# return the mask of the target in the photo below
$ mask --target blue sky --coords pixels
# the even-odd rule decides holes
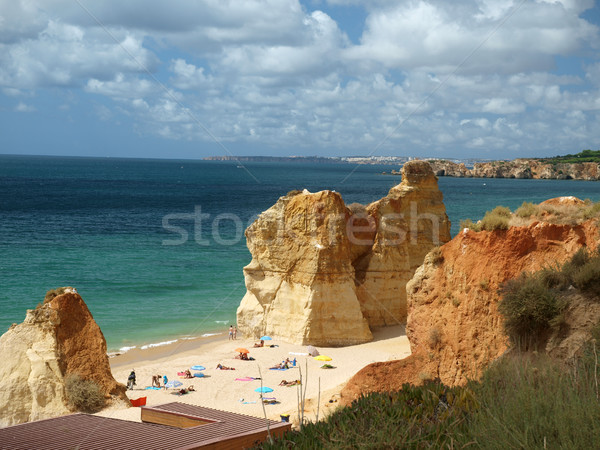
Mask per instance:
[[[501,158],[556,155],[600,148],[600,10],[593,0],[461,0],[457,1],[323,0],[223,0],[173,1],[131,0],[124,2],[77,0],[0,0],[0,153],[167,158],[199,158],[212,155],[378,155]]]

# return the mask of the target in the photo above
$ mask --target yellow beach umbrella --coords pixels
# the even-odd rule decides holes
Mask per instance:
[[[313,358],[316,360],[321,361],[331,361],[332,359],[331,357],[323,355],[320,355]]]

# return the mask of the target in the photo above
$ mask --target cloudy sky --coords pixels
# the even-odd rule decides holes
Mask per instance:
[[[60,0],[0,0],[0,153],[179,158],[199,158],[211,155],[391,155],[499,158],[556,155],[600,148],[600,7],[592,0],[370,0],[134,0],[122,1]]]

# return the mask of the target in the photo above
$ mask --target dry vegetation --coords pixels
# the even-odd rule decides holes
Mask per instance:
[[[491,211],[487,211],[482,220],[474,222],[470,219],[461,221],[461,229],[468,228],[476,231],[506,229],[513,226],[527,226],[536,221],[545,222],[555,224],[576,225],[590,219],[596,219],[600,218],[600,202],[593,203],[588,199],[581,205],[566,204],[564,205],[552,205],[534,204],[529,202],[525,202],[512,213],[509,208],[501,206],[496,207]]]

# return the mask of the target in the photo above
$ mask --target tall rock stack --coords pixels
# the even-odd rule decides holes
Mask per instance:
[[[238,309],[238,326],[243,335],[257,337],[266,334],[294,343],[327,346],[350,345],[370,341],[372,337],[369,326],[392,325],[406,321],[406,284],[431,248],[449,240],[449,223],[435,177],[428,163],[416,161],[404,165],[402,183],[390,190],[388,196],[367,206],[353,205],[347,208],[339,194],[331,191],[290,193],[265,212],[246,230],[247,244],[253,258],[244,271],[247,291]]]
[[[105,339],[83,300],[74,289],[66,288],[63,293],[46,301],[33,310],[29,310],[23,323],[12,326],[0,339],[0,381],[0,426],[5,426],[62,415],[69,412],[65,392],[65,378],[75,373],[85,380],[93,380],[99,385],[107,397],[126,399],[125,386],[116,382],[112,376],[109,364]]]
[[[387,196],[367,206],[368,213],[375,223],[376,231],[373,243],[369,250],[357,258],[353,263],[356,269],[357,287],[357,294],[365,316],[371,326],[388,326],[405,322],[407,314],[406,284],[412,277],[415,271],[423,262],[425,256],[432,248],[450,241],[450,223],[447,217],[442,194],[438,187],[437,180],[429,164],[423,161],[415,161],[406,164],[402,170],[402,182],[390,190]]]

